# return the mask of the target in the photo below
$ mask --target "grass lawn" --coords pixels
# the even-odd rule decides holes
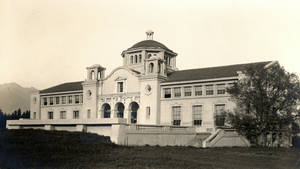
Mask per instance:
[[[207,149],[188,147],[160,147],[156,146],[134,147],[128,147],[120,146],[110,143],[109,138],[92,134],[73,132],[54,131],[32,130],[0,130],[0,168],[81,168],[143,168],[147,169],[172,168],[172,169],[183,168],[232,169],[277,169],[300,169],[300,149],[290,148],[291,149],[281,148],[211,148]]]

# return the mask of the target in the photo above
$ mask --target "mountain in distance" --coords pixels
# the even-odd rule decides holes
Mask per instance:
[[[16,83],[7,83],[3,84],[0,84],[0,109],[6,114],[10,114],[14,111],[20,108],[22,112],[27,111],[25,110],[30,110],[30,94],[34,92],[37,92],[38,90],[32,87],[28,88],[25,88],[21,86]]]

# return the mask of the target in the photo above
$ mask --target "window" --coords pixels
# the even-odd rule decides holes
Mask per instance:
[[[50,97],[50,105],[51,105],[55,104],[53,102],[53,97]]]
[[[36,119],[36,112],[34,112],[33,115],[33,119]]]
[[[59,97],[56,97],[56,104],[59,104]]]
[[[138,63],[138,57],[139,56],[135,55],[135,63]]]
[[[175,87],[174,90],[174,97],[181,97],[181,88],[179,87]]]
[[[172,109],[173,123],[173,125],[180,125],[181,119],[180,115],[181,113],[181,106],[173,106]]]
[[[68,103],[71,104],[72,104],[72,96],[68,96]]]
[[[118,93],[122,93],[124,90],[123,91],[124,87],[124,83],[122,82],[117,82],[117,91]]]
[[[150,119],[150,107],[148,107],[150,106],[146,107],[146,119]]]
[[[191,87],[184,87],[184,96],[191,96],[192,92],[191,91]]]
[[[43,98],[44,102],[44,105],[47,105],[47,98]]]
[[[79,111],[77,110],[75,111],[73,111],[73,119],[79,119]]]
[[[60,111],[60,119],[66,119],[66,111]]]
[[[37,98],[35,96],[33,99],[33,103],[36,104],[37,100]]]
[[[131,64],[133,64],[133,56],[131,56],[130,59]]]
[[[48,119],[53,119],[53,112],[48,112]]]
[[[66,96],[62,96],[62,104],[66,104]]]
[[[143,62],[142,61],[142,55],[139,55],[139,63]]]
[[[196,125],[202,125],[202,105],[195,105],[192,107],[193,115],[193,124]]]
[[[218,126],[224,126],[225,122],[225,117],[224,112],[225,108],[225,104],[217,104],[219,105],[215,105],[215,125]]]
[[[75,95],[75,104],[79,104],[79,95]]]
[[[89,108],[87,111],[87,118],[90,119],[91,117],[91,110]]]
[[[169,88],[165,88],[164,91],[164,98],[171,98],[171,89]]]
[[[218,84],[217,87],[217,94],[225,94],[225,84]]]
[[[206,95],[213,95],[214,93],[213,89],[213,85],[206,85]]]
[[[149,73],[153,73],[154,65],[155,64],[151,63],[149,65]]]
[[[202,94],[202,86],[195,86],[195,96],[201,96]]]

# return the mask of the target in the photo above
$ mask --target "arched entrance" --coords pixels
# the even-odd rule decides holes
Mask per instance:
[[[124,104],[120,102],[118,102],[115,107],[117,118],[123,118],[124,116]]]
[[[139,107],[138,103],[134,102],[132,102],[132,104],[131,102],[129,106],[130,112],[129,110],[131,118],[131,122],[132,124],[136,124],[137,122],[137,114]]]
[[[102,105],[103,117],[106,118],[110,118],[111,114],[111,108],[109,104],[106,103]]]

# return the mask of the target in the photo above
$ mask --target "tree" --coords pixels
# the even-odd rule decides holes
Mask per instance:
[[[267,146],[267,136],[271,133],[276,135],[272,139],[280,138],[281,134],[294,134],[291,132],[298,132],[291,129],[298,129],[295,126],[295,119],[299,112],[296,107],[300,97],[300,84],[297,75],[287,72],[278,64],[274,64],[268,67],[259,65],[252,65],[246,69],[244,78],[240,80],[231,87],[226,90],[231,96],[232,100],[236,103],[237,106],[234,112],[228,112],[227,122],[241,134],[245,136],[253,143],[257,145],[260,144],[259,140],[260,136],[262,139],[261,145]]]
[[[2,129],[6,127],[6,117],[4,113],[3,113],[1,109],[0,110],[0,129]]]

